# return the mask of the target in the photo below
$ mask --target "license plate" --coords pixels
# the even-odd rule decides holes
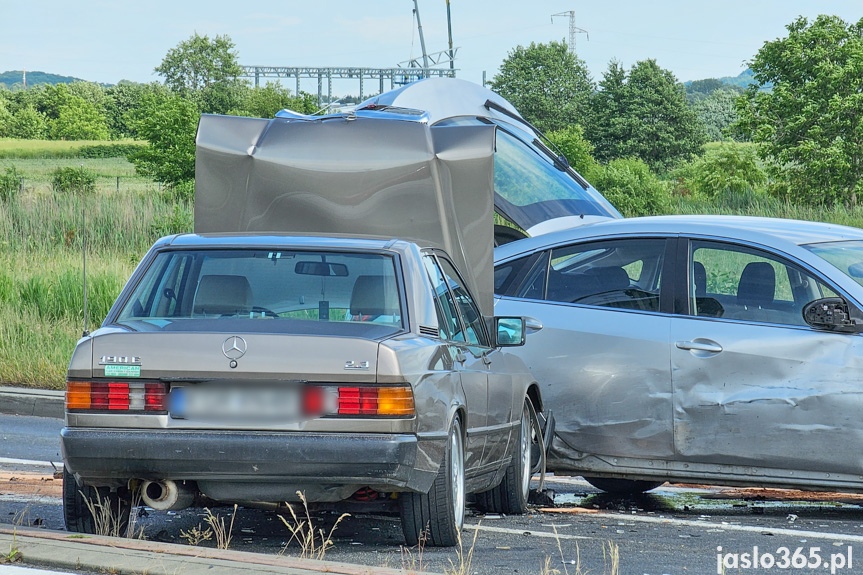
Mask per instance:
[[[284,384],[269,386],[249,386],[196,385],[172,388],[169,397],[169,414],[176,419],[218,421],[258,421],[291,423],[306,420],[337,411],[337,398],[335,390],[317,386]]]

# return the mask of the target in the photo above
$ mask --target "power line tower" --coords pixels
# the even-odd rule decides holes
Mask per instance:
[[[586,30],[579,28],[575,25],[575,11],[567,11],[551,15],[551,22],[554,23],[554,17],[569,17],[569,32],[568,51],[574,56],[576,56],[576,35],[582,33],[586,35],[589,41],[589,36]]]

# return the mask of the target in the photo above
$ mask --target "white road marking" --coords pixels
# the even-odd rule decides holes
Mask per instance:
[[[62,462],[58,462],[42,461],[22,459],[8,458],[0,457],[0,465],[5,464],[29,466],[48,467],[55,467],[56,469],[60,469],[64,466]]]
[[[594,517],[604,517],[622,522],[636,522],[658,524],[667,524],[701,528],[720,529],[726,531],[733,531],[763,533],[768,533],[793,537],[810,538],[856,542],[863,542],[863,535],[857,535],[827,532],[820,532],[782,528],[767,526],[739,525],[711,522],[706,520],[700,521],[663,517],[600,513],[590,515]]]
[[[863,535],[854,535],[850,534],[778,528],[768,526],[736,525],[705,521],[699,521],[666,517],[645,516],[603,513],[594,513],[586,517],[593,518],[602,518],[606,520],[613,520],[617,523],[637,522],[663,525],[695,527],[704,530],[716,530],[746,532],[762,534],[767,533],[798,538],[832,540],[837,541],[863,543]],[[536,531],[529,528],[521,529],[515,529],[476,524],[466,524],[464,529],[469,529],[499,533],[522,535],[529,532],[532,537],[548,538],[565,540],[576,539],[606,539],[607,537],[592,537],[542,531]]]
[[[579,536],[560,533],[537,531],[530,529],[514,529],[498,527],[493,527],[485,525],[473,524],[465,524],[463,528],[496,533],[500,533],[522,535],[529,532],[529,536],[534,537],[547,538],[565,540],[581,540],[598,539],[597,537]]]

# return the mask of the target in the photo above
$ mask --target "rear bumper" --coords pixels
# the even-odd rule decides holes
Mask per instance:
[[[428,491],[436,472],[417,469],[419,442],[413,434],[355,434],[237,431],[164,430],[140,430],[66,427],[61,430],[61,447],[65,464],[80,482],[93,485],[115,485],[133,478],[188,480],[196,481],[204,492],[217,499],[225,499],[233,490],[239,499],[248,490],[259,494],[253,499],[266,500],[269,492],[280,495],[308,488],[315,492],[322,490],[330,495],[318,496],[317,500],[335,500],[349,496],[356,489],[367,485],[379,489]]]

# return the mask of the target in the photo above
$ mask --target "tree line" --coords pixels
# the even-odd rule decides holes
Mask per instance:
[[[594,81],[583,61],[572,55],[562,41],[515,47],[505,59],[490,85],[562,149],[574,166],[628,216],[661,212],[669,193],[713,195],[726,191],[757,190],[793,201],[812,204],[856,206],[863,169],[863,19],[851,25],[837,17],[822,15],[811,21],[802,17],[787,25],[788,36],[766,42],[750,62],[751,81],[746,89],[712,79],[697,81],[685,88],[673,74],[648,58],[626,68],[616,61],[610,62],[601,79]],[[16,91],[0,90],[0,137],[67,139],[142,139],[149,143],[129,155],[138,172],[173,186],[189,186],[194,177],[194,135],[200,113],[270,117],[283,108],[314,114],[315,102],[309,94],[292,94],[277,83],[253,88],[241,78],[235,46],[228,36],[211,37],[195,34],[169,51],[155,71],[164,83],[139,84],[126,82],[108,88],[83,81]],[[705,147],[709,141],[727,141],[728,145]]]
[[[802,16],[787,26],[788,37],[766,42],[750,62],[751,83],[744,89],[714,80],[697,81],[685,89],[670,72],[648,58],[627,69],[614,60],[597,83],[591,78],[584,62],[568,52],[565,43],[533,44],[512,49],[492,82],[492,88],[513,103],[529,121],[542,130],[566,152],[572,164],[625,213],[632,215],[661,211],[662,198],[669,192],[715,194],[725,191],[758,190],[790,201],[818,205],[856,207],[863,173],[863,19],[852,25],[835,16],[820,15],[812,22]],[[713,146],[705,153],[706,141],[753,142],[748,146]]]

